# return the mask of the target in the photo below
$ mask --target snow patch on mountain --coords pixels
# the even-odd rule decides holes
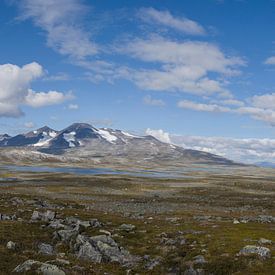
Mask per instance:
[[[72,131],[74,132],[66,133],[64,133],[63,136],[65,140],[69,143],[69,147],[75,147],[76,137],[75,139],[76,132]]]
[[[97,132],[100,136],[106,140],[111,143],[114,143],[117,139],[117,137],[113,135],[108,131],[106,130],[101,129],[97,130]]]
[[[122,134],[128,137],[133,138],[143,138],[145,137],[141,137],[139,136],[133,135],[127,132],[121,131]]]
[[[58,135],[57,134],[55,131],[45,132],[45,131],[41,134],[43,134],[43,137],[35,144],[32,145],[35,147],[43,147],[49,145],[50,140],[51,140]],[[35,132],[34,130],[33,132]]]

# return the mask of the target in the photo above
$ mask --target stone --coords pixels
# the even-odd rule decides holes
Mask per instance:
[[[32,260],[28,260],[23,263],[17,266],[13,271],[13,272],[18,273],[26,272],[31,270],[34,266],[40,266],[42,263],[38,261]]]
[[[54,211],[48,210],[43,214],[42,215],[41,221],[42,219],[42,221],[46,221],[46,222],[54,220],[54,219],[56,215],[56,213]]]
[[[259,256],[260,258],[265,259],[270,258],[271,256],[271,254],[270,249],[265,247],[252,245],[248,245],[243,248],[242,248],[238,254],[238,255],[249,256],[255,254]]]
[[[91,226],[95,228],[98,228],[103,226],[103,224],[96,219],[93,219],[89,221]]]
[[[261,245],[267,245],[265,244],[270,245],[272,244],[272,241],[268,239],[263,238],[259,238],[261,239],[257,242]]]
[[[51,264],[46,263],[42,263],[40,267],[37,271],[39,272],[37,273],[41,272],[44,275],[66,275],[64,271],[60,269],[59,268],[58,266]]]
[[[54,211],[48,210],[44,213],[42,213],[38,211],[34,210],[31,219],[33,221],[38,221],[40,220],[46,222],[53,221],[55,217],[56,213]]]
[[[123,224],[119,226],[119,229],[123,231],[129,232],[134,230],[136,227],[134,225],[130,224]]]
[[[58,231],[57,231],[55,235],[62,241],[67,242],[71,240],[73,238],[77,236],[78,232],[79,231],[73,230],[60,230]]]
[[[236,219],[234,219],[233,222],[233,224],[239,224],[240,222]]]
[[[36,211],[33,211],[32,215],[31,220],[35,221],[40,219],[40,213],[39,212],[35,210]]]
[[[11,250],[15,250],[16,248],[16,243],[12,242],[14,241],[9,241],[6,246],[7,248],[7,249]]]
[[[194,259],[194,263],[197,264],[203,264],[207,263],[207,262],[204,257],[205,256],[199,255],[196,256],[192,259]]]
[[[84,244],[80,245],[79,251],[77,255],[77,257],[81,259],[90,260],[95,263],[101,263],[102,259],[102,255],[101,254],[92,244],[87,241]]]
[[[17,266],[13,271],[13,272],[18,273],[24,273],[30,271],[34,271],[39,274],[48,275],[66,275],[65,272],[60,269],[55,265],[47,263],[45,263],[33,260],[28,260],[26,261],[20,265]]]
[[[66,225],[62,224],[62,220],[54,220],[52,221],[48,224],[49,229],[50,228],[55,229],[63,229],[66,227],[64,226]]]
[[[99,232],[104,234],[108,236],[111,236],[112,235],[111,232],[110,232],[106,230],[101,229],[100,231],[99,229]]]
[[[39,254],[49,255],[53,255],[54,253],[54,249],[52,245],[44,243],[42,243],[38,245]]]

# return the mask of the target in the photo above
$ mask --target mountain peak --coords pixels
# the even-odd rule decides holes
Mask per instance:
[[[45,125],[45,126],[42,127],[36,130],[38,133],[47,132],[51,132],[56,131],[51,128]]]

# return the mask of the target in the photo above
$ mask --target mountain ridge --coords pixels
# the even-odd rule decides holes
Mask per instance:
[[[194,163],[232,165],[237,165],[234,162],[225,158],[205,152],[180,147],[173,144],[163,142],[150,135],[138,136],[118,129],[104,128],[98,128],[86,123],[74,123],[69,126],[59,131],[53,129],[47,126],[44,126],[36,130],[31,131],[25,134],[16,135],[12,137],[7,135],[0,139],[0,148],[14,148],[13,153],[16,154],[15,149],[21,149],[21,154],[25,149],[25,155],[31,158],[31,152],[34,152],[36,159],[39,153],[44,154],[42,158],[57,156],[67,159],[77,159],[84,161],[95,163],[102,163],[109,162],[142,164],[146,165],[151,163],[158,164],[176,165],[190,163]]]

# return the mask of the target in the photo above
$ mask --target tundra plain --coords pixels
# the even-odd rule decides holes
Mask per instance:
[[[197,169],[189,173],[186,177],[176,178],[151,178],[144,176],[137,177],[126,175],[80,175],[64,173],[30,172],[8,170],[2,166],[0,173],[0,210],[1,215],[0,226],[0,258],[1,274],[14,274],[18,273],[35,274],[44,270],[45,266],[55,274],[274,274],[275,266],[275,174],[274,170],[254,167],[233,167],[223,170],[227,172],[214,173],[205,169]],[[97,236],[109,238],[109,242],[103,243],[104,249],[100,250],[91,240]],[[86,239],[84,244],[92,244],[92,249],[85,249],[82,238]],[[254,247],[267,249],[262,251],[253,251]],[[69,237],[68,232],[75,232]],[[100,257],[94,258],[95,252]]]

